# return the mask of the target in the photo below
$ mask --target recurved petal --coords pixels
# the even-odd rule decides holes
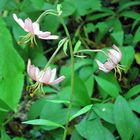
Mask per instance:
[[[39,73],[39,69],[33,65],[31,65],[31,61],[32,60],[28,59],[27,70],[28,75],[32,78],[31,79],[35,80],[36,81],[37,81]]]
[[[65,79],[65,76],[62,76],[58,78],[52,82],[49,82],[50,85],[58,84],[59,83]]]
[[[48,38],[51,34],[50,32],[44,32],[40,31],[37,33],[35,34],[39,37],[37,38],[44,39]]]
[[[25,19],[24,28],[25,31],[30,32],[34,34],[34,30],[32,20],[30,18],[26,18],[28,19]]]
[[[50,83],[54,81],[56,74],[56,69],[55,67],[52,71],[51,69],[51,76],[49,82]]]
[[[51,70],[49,66],[44,73],[43,78],[42,76],[42,81],[43,83],[48,84],[51,77]]]
[[[33,22],[32,25],[34,30],[34,34],[36,34],[36,35],[40,32],[40,28],[38,23],[37,22]]]
[[[107,72],[111,71],[107,69],[104,64],[100,62],[100,61],[96,59],[97,60],[95,60],[99,67],[99,69],[107,73]]]
[[[117,65],[120,61],[121,60],[121,56],[119,54],[116,50],[112,50],[112,49],[108,51],[109,59],[112,60],[113,63]]]
[[[60,37],[56,35],[50,35],[45,37],[39,34],[38,35],[37,34],[38,38],[46,40],[51,40],[58,39]]]
[[[13,17],[16,22],[24,29],[24,24],[23,20],[17,17],[16,14],[13,14]]]
[[[122,57],[122,53],[120,49],[115,45],[112,45],[112,49],[113,47],[119,54],[120,60]]]

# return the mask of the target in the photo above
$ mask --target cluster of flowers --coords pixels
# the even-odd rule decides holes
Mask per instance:
[[[51,35],[51,33],[47,31],[45,32],[41,31],[39,25],[39,23],[35,22],[31,22],[33,21],[29,18],[25,19],[24,21],[16,16],[16,14],[13,14],[13,17],[16,22],[25,30],[23,31],[25,31],[29,33],[26,35],[21,37],[21,41],[19,42],[20,44],[23,43],[31,42],[31,46],[33,46],[34,43],[36,43],[35,38],[36,35],[38,38],[47,40],[50,39],[58,39],[58,36],[56,35]],[[28,60],[27,71],[28,75],[32,78],[31,79],[39,83],[49,85],[57,84],[64,80],[65,78],[65,76],[64,75],[55,80],[56,72],[56,68],[55,68],[51,70],[50,66],[43,70],[39,70],[39,68],[31,64],[31,60],[30,59]],[[106,62],[104,64],[97,60],[96,61],[99,67],[99,69],[107,73],[113,69],[116,71],[117,66],[119,62],[120,62],[122,58],[122,54],[120,50],[117,46],[113,45],[112,48],[113,49],[108,50],[108,58]]]

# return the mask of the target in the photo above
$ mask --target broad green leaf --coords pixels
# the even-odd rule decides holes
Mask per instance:
[[[78,133],[75,129],[72,133],[71,138],[70,140],[83,140],[83,139]]]
[[[70,0],[68,1],[72,1],[76,8],[77,15],[79,16],[83,16],[87,14],[88,14],[89,10],[89,9],[93,11],[96,11],[101,10],[101,1],[99,0],[94,0],[94,3],[95,4],[90,4],[93,3],[93,1],[91,0],[85,0],[87,1],[81,0],[83,1],[79,0]]]
[[[140,96],[136,97],[136,98],[129,101],[129,104],[132,110],[137,111],[135,112],[140,113]]]
[[[123,44],[124,38],[124,32],[122,31],[118,31],[120,32],[115,32],[111,33],[111,36],[116,43],[120,46],[124,45]]]
[[[111,133],[108,129],[103,126],[99,120],[100,119],[94,119],[90,120],[82,120],[77,126],[76,124],[76,129],[81,136],[88,140],[115,140],[114,136]]]
[[[95,104],[93,107],[93,109],[99,117],[110,123],[114,124],[113,111],[113,104],[109,103],[105,103],[107,104]]]
[[[5,128],[2,128],[1,131],[1,136],[0,140],[11,140],[11,139],[8,135],[5,130]]]
[[[69,1],[65,1],[61,3],[62,5],[62,10],[61,8],[62,12],[62,16],[65,17],[72,15],[75,11],[76,9],[75,4],[74,6],[73,2]]]
[[[45,119],[49,120],[53,122],[55,122],[59,124],[64,125],[66,123],[67,113],[67,108],[63,108],[63,105],[61,104],[50,102],[46,101],[46,105],[45,103],[44,106],[43,106],[39,115],[41,119]],[[57,127],[53,126],[55,127],[50,127],[47,129],[54,129]]]
[[[90,104],[90,98],[88,94],[88,91],[84,83],[79,77],[75,75],[75,79],[74,90],[74,95],[73,100],[75,105],[80,106],[84,106]]]
[[[135,53],[135,59],[138,65],[139,64],[140,66],[140,53]]]
[[[83,81],[82,79],[75,75],[74,91],[73,102],[74,105],[77,106],[84,106],[90,104],[90,96],[89,98],[87,87],[86,87],[84,82]],[[71,95],[71,87],[69,86],[67,86],[64,88],[59,92],[58,91],[58,95],[60,99],[61,100],[69,100]],[[68,85],[71,83],[67,83]]]
[[[82,60],[75,62],[75,70],[78,70],[82,67],[88,66],[92,66],[93,62],[93,60],[89,59],[82,59]]]
[[[46,30],[56,34],[57,36],[56,32],[59,26],[60,22],[58,17],[53,15],[48,15],[44,18],[44,22],[42,24],[42,30],[46,31]]]
[[[140,128],[140,123],[137,117],[134,115],[127,102],[122,96],[118,96],[117,100],[115,101],[114,110],[114,118],[115,124],[117,128],[118,132],[120,135],[122,140],[131,140],[134,133],[134,139],[138,140],[139,138],[140,140],[140,132],[139,134]]]
[[[44,0],[30,0],[35,8],[39,10],[41,10],[43,8],[44,4]]]
[[[15,110],[20,99],[24,82],[24,74],[23,76],[24,68],[24,62],[14,48],[12,42],[13,44],[11,36],[8,30],[5,26],[1,18],[0,20],[0,42],[2,42],[0,45],[0,54],[2,62],[1,60],[0,63],[0,99],[12,109]]]
[[[46,103],[46,99],[44,98],[42,98],[38,100],[32,104],[28,113],[28,119],[34,119],[38,117],[39,117],[40,114],[42,110]]]
[[[114,83],[113,83],[108,80],[108,81],[104,79],[103,78],[98,76],[94,76],[96,81],[99,86],[100,87],[109,95],[113,97],[117,97],[119,94],[119,90]]]
[[[8,1],[9,0],[2,0],[4,1],[0,1],[0,11],[2,11],[5,7]]]
[[[132,97],[140,93],[140,84],[137,85],[133,87],[127,92],[125,96],[127,99]]]
[[[134,58],[134,56],[135,52],[133,47],[131,46],[125,46],[127,47],[122,47],[121,49],[122,53],[122,57],[121,64],[124,66],[125,70],[128,70],[133,62]]]
[[[86,113],[87,112],[91,109],[93,105],[88,105],[86,106],[80,110],[75,114],[72,116],[71,115],[70,121],[79,116]]]
[[[133,40],[134,43],[138,43],[140,40],[140,28],[139,26],[135,33]]]
[[[34,119],[36,120],[31,120],[23,122],[21,123],[26,124],[36,125],[45,126],[49,126],[58,127],[65,128],[63,126],[59,124],[49,120],[41,119]]]

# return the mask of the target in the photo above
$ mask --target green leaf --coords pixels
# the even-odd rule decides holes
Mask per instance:
[[[45,126],[49,126],[58,127],[65,128],[63,126],[59,124],[49,120],[41,119],[34,119],[36,120],[31,120],[23,122],[21,123],[26,124],[36,125]]]
[[[122,140],[131,140],[134,133],[134,139],[140,139],[140,132],[139,134],[140,128],[140,123],[138,119],[133,113],[130,108],[127,102],[122,96],[118,96],[117,100],[115,101],[114,110],[114,118],[115,124],[120,135]]]
[[[134,99],[130,101],[129,100],[129,104],[132,110],[137,111],[135,112],[140,113],[140,96],[139,96]]]
[[[109,28],[106,22],[99,22],[98,24],[97,22],[96,28],[99,30],[97,35],[96,40],[97,44],[100,42],[108,31]]]
[[[1,1],[0,4],[0,11],[2,11],[5,7],[8,2],[8,0],[3,0],[5,1]]]
[[[140,40],[140,28],[139,26],[135,33],[133,40],[134,43],[138,43]]]
[[[72,133],[71,138],[70,140],[83,140],[83,139],[78,133],[75,129]]]
[[[91,109],[93,105],[88,105],[86,106],[80,110],[75,114],[72,116],[71,115],[70,121],[79,116],[86,113],[87,112]]]
[[[74,53],[76,53],[81,46],[81,42],[82,41],[78,40],[74,48]]]
[[[23,86],[24,82],[24,74],[23,76],[24,68],[24,62],[14,48],[12,42],[13,44],[11,36],[8,30],[5,26],[1,18],[0,20],[0,42],[2,42],[0,45],[0,54],[2,61],[0,61],[0,99],[8,105],[9,107],[10,108],[14,110],[16,109],[18,103],[21,96]]]
[[[127,99],[132,97],[140,93],[140,84],[137,85],[133,87],[127,92],[125,96]]]
[[[58,104],[70,104],[70,102],[66,100],[51,100],[47,99],[46,101]]]
[[[42,26],[42,30],[46,31],[46,30],[56,34],[57,30],[59,26],[60,22],[58,17],[53,15],[47,15],[44,19],[44,23],[43,21],[41,28]]]
[[[123,67],[127,70],[128,70],[133,62],[134,58],[134,53],[135,55],[134,48],[131,46],[125,46],[127,47],[122,47],[121,50],[123,55],[122,56],[121,64],[125,66]]]
[[[0,107],[0,111],[3,112],[8,112],[8,110],[1,108]]]
[[[103,126],[99,120],[100,119],[94,119],[92,120],[85,120],[81,121],[77,126],[76,124],[76,129],[81,136],[88,140],[115,140],[114,136],[111,133],[108,129]]]
[[[46,99],[44,98],[42,98],[33,103],[31,107],[30,108],[30,109],[28,113],[28,119],[34,119],[38,117],[39,117],[40,113],[41,113],[42,109],[45,105],[46,103]]]
[[[140,5],[140,2],[138,1],[131,1],[133,2],[130,1],[128,2],[124,3],[126,4],[121,4],[119,7],[118,12],[122,12],[121,11],[128,8],[129,7],[137,5]]]
[[[35,8],[39,10],[41,10],[43,8],[44,4],[44,0],[30,0]]]
[[[74,93],[73,100],[73,105],[78,106],[84,106],[90,104],[90,98],[88,94],[88,91],[85,85],[85,84],[81,78],[79,78],[79,77],[75,75],[74,91],[75,95]],[[59,90],[58,95],[61,101],[62,100],[68,100],[70,99],[71,91],[71,86],[69,86],[70,82],[69,84],[70,80],[67,84],[67,86],[60,91]]]
[[[111,82],[106,80],[101,77],[97,76],[94,76],[96,81],[99,86],[100,87],[109,95],[113,97],[117,97],[119,94],[119,90],[114,83]]]
[[[135,53],[135,59],[138,65],[139,64],[140,66],[140,53]]]
[[[125,11],[121,13],[120,16],[120,17],[123,16],[129,18],[135,19],[136,20],[140,20],[140,14],[136,12],[132,11]]]
[[[113,104],[109,103],[105,103],[107,104],[95,104],[93,107],[93,109],[99,117],[110,123],[114,124],[113,111]]]
[[[85,0],[87,1],[81,0],[83,1],[79,0],[70,0],[68,1],[72,1],[74,4],[76,8],[77,15],[79,16],[83,16],[87,14],[88,14],[89,10],[89,9],[93,11],[96,11],[101,10],[101,1],[99,0],[94,0],[94,3],[95,4],[90,4],[93,3],[93,1],[91,0]]]
[[[88,94],[88,91],[83,81],[77,76],[75,76],[74,93],[75,92],[73,100],[75,105],[80,106],[86,106],[84,105],[90,104],[90,98]]]
[[[67,42],[66,40],[63,46],[63,51],[66,56],[68,55],[67,53],[68,45],[68,41],[69,43],[68,39]]]
[[[69,1],[65,1],[61,3],[62,5],[62,10],[61,8],[62,12],[62,16],[65,17],[72,15],[75,11],[76,9],[75,4],[74,6],[73,2]]]
[[[122,31],[118,31],[120,32],[115,32],[111,33],[111,36],[116,43],[120,46],[124,45],[123,44],[124,38],[124,32]]]
[[[64,125],[66,123],[67,113],[67,108],[63,108],[63,105],[62,104],[58,104],[51,102],[46,101],[46,105],[45,103],[44,106],[43,106],[39,115],[41,119],[46,119],[59,124]],[[55,126],[53,127],[49,127],[47,128],[48,130],[57,128]]]
[[[6,132],[4,128],[2,128],[1,131],[1,136],[0,140],[11,140],[11,139]]]

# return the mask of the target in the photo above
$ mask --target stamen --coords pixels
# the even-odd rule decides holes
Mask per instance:
[[[35,96],[33,95],[35,94],[44,93],[42,86],[43,86],[42,83],[40,83],[36,82],[36,83],[28,87],[27,86],[27,91],[28,91],[31,97]]]

